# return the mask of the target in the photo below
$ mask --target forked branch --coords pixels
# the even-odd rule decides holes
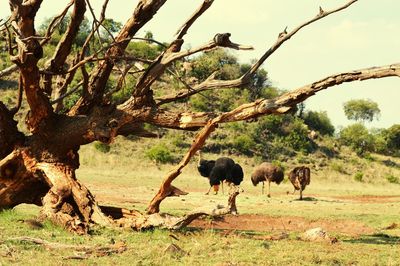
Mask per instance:
[[[278,38],[274,44],[264,53],[257,62],[253,64],[251,68],[243,75],[239,78],[234,80],[217,80],[211,76],[201,83],[195,86],[190,90],[183,90],[179,91],[172,95],[164,96],[157,99],[158,105],[172,102],[186,98],[206,90],[217,89],[235,88],[246,85],[249,81],[250,83],[251,78],[257,71],[266,60],[270,56],[285,42],[291,38],[294,35],[301,29],[308,25],[321,19],[329,15],[340,11],[348,7],[354,3],[358,0],[352,0],[340,7],[329,11],[325,11],[320,9],[318,14],[313,18],[307,21],[300,25],[290,32],[287,32],[286,27],[280,34],[279,32]]]

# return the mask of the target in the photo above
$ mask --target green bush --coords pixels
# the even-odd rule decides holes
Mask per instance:
[[[235,137],[232,142],[232,147],[237,151],[247,155],[251,155],[254,148],[255,144],[254,140],[249,136],[247,135],[242,135]]]
[[[364,155],[363,153],[363,158],[371,162],[376,161],[375,157],[374,157],[369,153],[365,153]]]
[[[400,124],[395,124],[386,130],[386,136],[388,151],[389,149],[390,153],[396,156],[399,156],[400,154]]]
[[[173,163],[175,160],[174,156],[170,153],[169,149],[164,145],[163,144],[159,144],[154,146],[153,147],[146,151],[145,156],[149,159],[157,162],[158,163],[164,163],[162,164],[169,163]]]
[[[95,149],[103,153],[107,153],[109,152],[111,148],[110,145],[100,142],[95,142],[94,145]]]
[[[389,174],[385,176],[386,179],[389,183],[400,184],[400,182],[399,178],[393,175]]]
[[[328,135],[332,136],[335,130],[335,129],[330,120],[327,114],[327,112],[307,111],[303,116],[304,123],[311,129],[319,132],[323,135]]]
[[[285,129],[288,133],[283,139],[286,144],[290,147],[297,151],[300,151],[304,153],[310,153],[314,148],[312,141],[310,141],[307,135],[307,131],[308,131],[307,127],[303,122],[301,119],[296,118]]]
[[[367,152],[374,151],[374,135],[370,134],[368,130],[363,124],[357,123],[342,129],[339,136],[339,140],[343,145],[350,146],[357,154],[357,155],[361,156]]]
[[[356,172],[354,176],[353,177],[354,180],[358,182],[362,182],[363,180],[363,176],[365,175],[361,172]]]

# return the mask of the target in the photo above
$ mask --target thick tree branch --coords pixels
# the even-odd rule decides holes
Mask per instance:
[[[199,133],[192,144],[190,149],[178,165],[170,172],[167,175],[164,179],[159,190],[155,196],[151,201],[147,209],[148,214],[158,213],[160,204],[165,198],[169,196],[169,192],[171,187],[171,184],[176,177],[180,174],[182,170],[189,162],[191,158],[203,145],[209,136],[215,129],[217,125],[217,120],[208,122],[206,126]]]
[[[59,73],[62,69],[69,54],[70,54],[74,40],[79,31],[79,28],[84,18],[85,11],[86,9],[85,0],[74,0],[74,7],[73,11],[71,15],[71,19],[67,29],[62,38],[58,44],[52,58],[46,63],[47,65],[45,71],[47,71]],[[51,95],[52,87],[52,75],[45,75],[44,82],[45,90],[48,95]]]
[[[245,120],[267,114],[277,114],[287,112],[297,104],[303,101],[318,92],[327,88],[347,82],[351,82],[361,80],[374,79],[395,76],[400,76],[400,63],[377,67],[363,69],[332,75],[325,78],[282,95],[274,99],[260,99],[251,103],[244,104],[229,112],[218,115],[214,113],[180,113],[178,114],[166,111],[159,110],[158,112],[153,112],[143,113],[145,120],[159,126],[179,129],[195,129],[206,125],[212,119],[218,119],[218,123],[238,121]],[[130,113],[126,109],[125,112]]]
[[[203,4],[195,11],[192,15],[181,27],[177,32],[176,35],[177,35],[176,39],[182,39],[185,34],[186,34],[188,30],[195,21],[211,6],[214,1],[215,0],[204,0]]]
[[[144,98],[144,101],[152,103],[154,102],[152,94],[150,91],[150,87],[157,78],[161,76],[169,65],[175,60],[182,57],[176,56],[180,51],[182,46],[184,42],[183,37],[187,31],[197,18],[201,16],[211,5],[214,2],[206,0],[203,3],[189,19],[182,25],[178,31],[176,40],[172,41],[168,48],[161,54],[158,57],[148,68],[142,75],[139,79],[132,93],[132,97],[127,101],[126,100],[125,106],[131,106],[131,108],[136,108],[134,107],[138,102],[138,98]],[[208,48],[211,45],[207,45]]]
[[[141,77],[136,85],[131,98],[121,105],[121,108],[129,108],[134,109],[137,104],[137,98],[146,96],[150,89],[150,86],[161,76],[170,65],[175,61],[194,54],[203,51],[208,51],[220,46],[243,50],[249,50],[253,47],[241,45],[234,43],[229,40],[230,33],[225,33],[223,34],[217,34],[213,40],[201,46],[185,51],[180,51],[180,48],[183,43],[183,39],[178,39],[174,41],[164,53],[157,58]],[[173,97],[160,98],[158,105],[178,99]],[[216,82],[219,84],[224,84],[224,81],[206,80],[208,82]],[[230,84],[241,84],[236,80],[234,81],[225,81]],[[209,85],[205,81],[202,85],[203,86]]]
[[[18,45],[18,54],[10,59],[19,66],[22,83],[24,87],[26,98],[30,108],[30,112],[27,121],[27,125],[31,132],[35,132],[38,131],[40,124],[53,113],[49,100],[42,92],[39,81],[40,77],[39,70],[37,66],[37,62],[43,55],[43,50],[35,35],[34,19],[37,11],[40,6],[41,2],[40,0],[34,1],[27,1],[23,2],[14,0],[9,1],[12,14],[12,23],[15,29],[16,35],[16,41]]]

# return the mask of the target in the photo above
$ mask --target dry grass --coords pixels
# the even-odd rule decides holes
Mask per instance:
[[[95,229],[91,236],[83,237],[71,235],[59,228],[45,221],[43,229],[34,230],[22,221],[36,216],[38,209],[31,206],[21,205],[14,210],[0,213],[0,265],[18,264],[25,265],[91,265],[95,264],[104,265],[247,265],[256,264],[281,265],[397,265],[400,260],[400,227],[386,231],[385,227],[400,221],[400,185],[390,183],[383,177],[388,173],[399,176],[399,168],[385,166],[380,162],[389,159],[383,156],[373,155],[376,159],[371,161],[354,157],[349,153],[344,153],[341,158],[327,161],[327,166],[312,170],[312,183],[303,193],[307,200],[301,201],[296,200],[298,196],[286,193],[293,190],[291,184],[272,185],[272,199],[261,194],[261,188],[252,186],[249,177],[256,163],[253,159],[233,156],[244,167],[245,179],[242,185],[244,192],[236,199],[240,214],[259,214],[271,217],[296,217],[318,224],[318,220],[334,224],[346,221],[364,225],[372,229],[375,233],[367,235],[350,235],[334,229],[328,232],[339,239],[339,243],[333,244],[322,242],[308,242],[297,239],[302,233],[297,231],[289,231],[289,238],[277,241],[267,240],[266,236],[276,233],[268,229],[260,231],[246,230],[229,231],[211,230],[184,230],[172,233],[167,231],[157,230],[146,232],[134,232],[122,230]],[[142,156],[144,150],[158,141],[148,140],[133,142],[120,138],[108,154],[103,154],[96,150],[93,145],[82,147],[80,155],[82,164],[78,172],[78,177],[90,188],[100,203],[144,210],[150,200],[155,193],[164,176],[174,165],[156,165]],[[169,198],[162,203],[162,211],[181,214],[200,206],[213,207],[217,204],[226,204],[227,195],[203,195],[208,188],[208,182],[197,173],[196,162],[192,161],[173,184],[190,193],[186,196],[177,198]],[[54,242],[103,246],[120,241],[125,242],[129,249],[125,253],[99,257],[92,255],[83,261],[64,258],[78,253],[73,250],[47,250],[35,245],[6,239],[26,235],[42,238]],[[363,171],[365,178],[364,182],[353,181],[352,172],[357,170]],[[171,252],[166,250],[171,243],[178,245],[184,252]],[[294,164],[295,158],[285,163],[287,172]],[[332,163],[342,164],[345,172],[338,171]],[[218,155],[204,154],[208,158],[216,158]],[[399,159],[389,158],[399,165]],[[170,237],[173,233],[179,241]]]

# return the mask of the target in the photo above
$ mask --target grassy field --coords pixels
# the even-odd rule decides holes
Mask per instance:
[[[176,232],[161,230],[141,232],[95,228],[88,237],[72,235],[46,221],[39,227],[30,221],[36,217],[39,209],[33,206],[21,205],[12,210],[0,212],[0,265],[250,265],[254,264],[273,265],[400,265],[400,184],[389,183],[385,176],[390,175],[400,177],[399,167],[387,167],[382,164],[387,158],[375,155],[368,160],[357,158],[345,152],[342,157],[329,160],[325,167],[313,168],[311,185],[304,191],[305,201],[297,201],[298,195],[291,195],[292,185],[286,182],[280,185],[271,185],[271,199],[261,194],[261,187],[253,187],[249,179],[252,168],[257,164],[253,159],[234,157],[244,166],[245,178],[242,187],[245,191],[237,197],[239,216],[229,216],[224,219],[196,221],[192,227]],[[107,154],[100,153],[91,145],[81,148],[81,167],[78,171],[78,176],[91,190],[101,204],[119,206],[143,211],[158,188],[163,177],[174,165],[156,165],[142,157],[143,151],[152,141],[143,142],[140,146],[122,140]],[[207,180],[198,175],[195,162],[191,162],[173,184],[190,193],[183,197],[166,199],[161,206],[163,212],[179,215],[198,207],[214,207],[218,204],[226,205],[227,195],[203,195],[208,188]],[[335,243],[329,241],[313,242],[302,240],[303,231],[320,226],[339,241]],[[31,237],[71,246],[59,247],[47,247],[22,240],[21,237]],[[101,252],[102,248],[115,247],[117,244],[125,248],[119,252]],[[363,182],[355,181],[352,174],[356,171],[363,171]],[[286,169],[290,169],[298,161],[294,159],[285,163]],[[273,240],[276,235],[287,235],[283,239]],[[400,166],[400,159],[389,158],[396,164]],[[218,156],[205,154],[206,158],[214,158]]]

